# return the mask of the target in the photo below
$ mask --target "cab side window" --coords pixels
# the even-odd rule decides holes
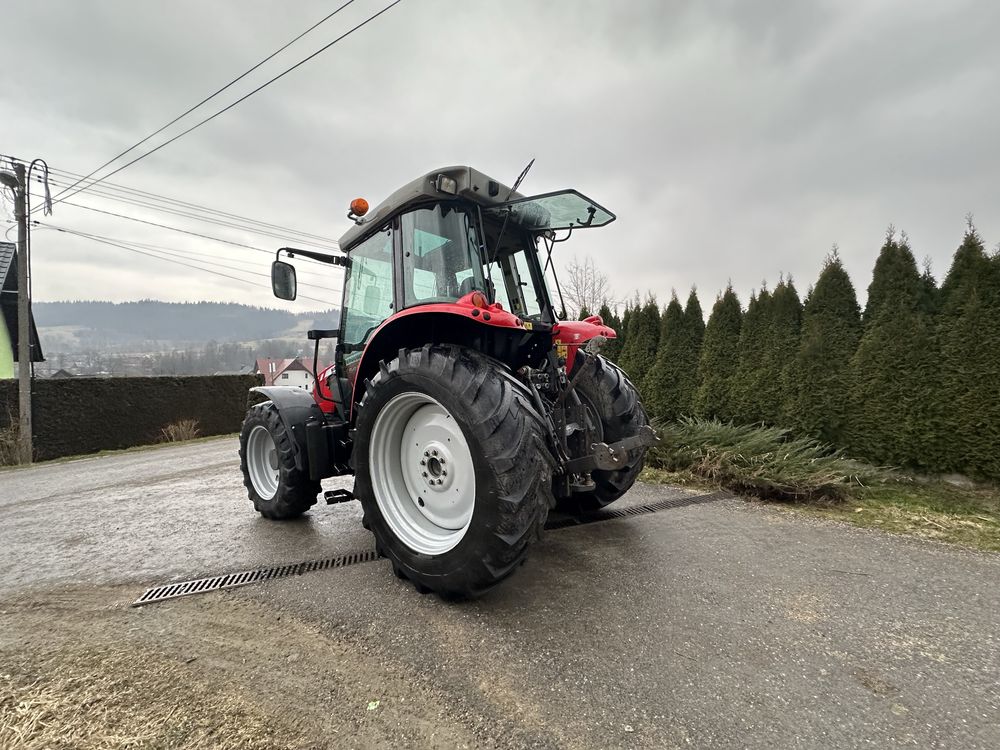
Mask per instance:
[[[371,333],[387,318],[393,314],[393,254],[391,230],[387,227],[351,250],[349,268],[345,278],[346,292],[343,314],[343,343],[349,345],[363,344]]]

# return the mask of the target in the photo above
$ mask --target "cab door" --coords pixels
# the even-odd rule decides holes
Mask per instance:
[[[396,311],[396,290],[395,265],[397,233],[391,223],[348,251],[349,261],[345,278],[340,327],[340,339],[337,346],[338,368],[347,398],[346,403],[351,403],[350,395],[356,372],[366,345],[373,332]]]

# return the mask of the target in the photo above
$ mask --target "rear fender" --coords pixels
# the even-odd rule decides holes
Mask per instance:
[[[253,393],[259,393],[271,401],[278,410],[279,417],[286,429],[293,438],[296,467],[303,471],[308,471],[308,451],[306,439],[306,423],[313,418],[323,421],[324,416],[313,396],[309,391],[293,386],[260,386],[249,389]]]
[[[380,361],[389,361],[397,356],[401,349],[417,348],[430,344],[453,344],[473,349],[502,362],[514,370],[524,365],[538,366],[553,345],[550,329],[539,330],[527,326],[512,314],[490,308],[490,317],[487,321],[477,308],[475,317],[471,313],[471,306],[434,305],[407,309],[389,319],[372,334],[360,360],[353,382],[353,409],[364,394],[363,384],[378,371]]]

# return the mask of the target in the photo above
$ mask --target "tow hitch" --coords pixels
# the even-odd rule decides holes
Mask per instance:
[[[601,470],[614,470],[622,468],[626,461],[629,452],[640,447],[648,447],[659,441],[654,430],[649,425],[644,425],[636,435],[610,445],[602,442],[592,443],[590,455],[570,460],[565,465],[566,474],[588,473],[596,469]]]

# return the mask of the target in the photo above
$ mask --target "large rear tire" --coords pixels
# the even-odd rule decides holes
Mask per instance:
[[[285,427],[273,402],[268,401],[252,406],[248,411],[241,429],[239,454],[244,483],[255,509],[268,519],[285,520],[300,516],[316,503],[321,483],[310,479],[307,474],[296,467],[293,439]]]
[[[456,346],[429,346],[402,351],[365,384],[365,394],[359,406],[353,454],[356,474],[355,493],[364,509],[364,524],[375,535],[377,550],[389,559],[397,576],[411,581],[422,594],[433,591],[451,600],[479,596],[512,574],[525,559],[530,544],[540,536],[553,500],[551,484],[554,463],[546,441],[543,421],[532,405],[528,391],[500,364],[476,352]]]
[[[598,438],[605,443],[614,443],[636,435],[649,422],[637,390],[624,371],[600,355],[590,355],[581,350],[576,356],[572,378],[579,374],[575,387],[580,399],[592,414],[598,428]],[[594,482],[594,490],[574,494],[560,502],[560,509],[571,512],[596,510],[604,507],[623,496],[636,481],[643,467],[647,448],[641,447],[629,452],[626,466],[616,470],[594,470],[591,475]]]

